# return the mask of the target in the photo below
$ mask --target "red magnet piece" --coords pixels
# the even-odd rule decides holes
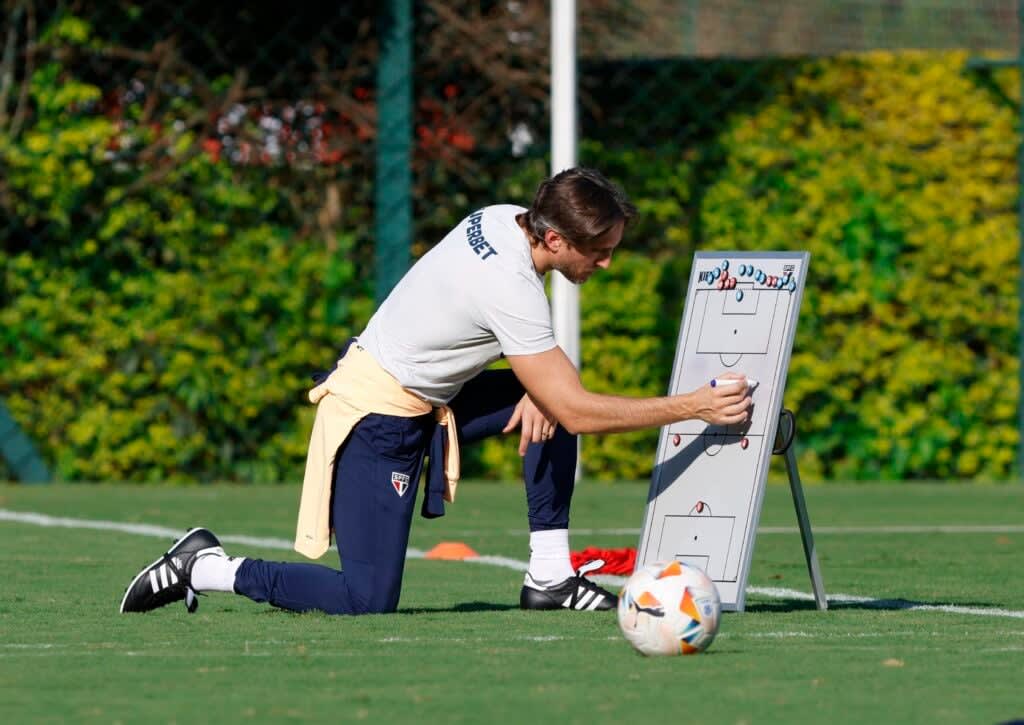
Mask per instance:
[[[745,437],[740,440],[740,445],[742,449],[747,449],[747,448],[749,444],[749,440]]]
[[[717,289],[721,290],[725,289],[726,278],[720,278],[717,282]]]
[[[702,513],[705,507],[705,503],[702,501],[698,501],[695,507],[697,513]]]
[[[681,442],[681,435],[679,434],[674,434],[673,437],[673,445],[675,446],[679,446]]]

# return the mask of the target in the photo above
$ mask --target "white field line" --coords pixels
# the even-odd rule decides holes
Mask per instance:
[[[1024,525],[1009,524],[983,525],[940,524],[936,525],[873,525],[851,526],[812,526],[815,535],[905,534],[991,534],[1024,533]],[[640,536],[641,528],[572,528],[574,535],[607,535]],[[454,529],[445,531],[448,536],[460,535],[464,536],[504,534],[509,535],[528,535],[529,531],[525,529],[487,530],[477,529]],[[799,529],[794,526],[763,526],[758,529],[758,534],[773,535],[788,535],[799,534]]]
[[[947,629],[928,631],[914,629],[901,631],[865,631],[857,632],[832,630],[817,632],[798,630],[786,630],[738,633],[729,631],[719,632],[715,638],[764,639],[778,639],[795,638],[816,639],[921,638],[928,637],[950,639],[951,634]],[[85,649],[102,653],[118,649],[124,642],[40,643],[0,643],[0,651],[9,650]],[[332,647],[345,642],[345,638],[337,639],[310,638],[299,641],[275,639],[244,639],[243,648],[271,647],[279,649],[299,644]],[[596,636],[507,634],[504,639],[508,641],[534,641],[538,642],[572,640],[619,640],[619,635]],[[436,636],[384,636],[373,641],[384,644],[407,642],[437,642]],[[445,637],[445,641],[491,641],[494,635],[473,637]],[[989,633],[999,637],[1024,637],[1024,630],[1004,630]],[[160,647],[179,647],[180,641],[153,641],[145,644]],[[1009,645],[1015,649],[1024,645]]]
[[[0,659],[82,656],[125,657],[194,657],[204,654],[194,646],[183,652],[178,643],[164,642],[147,643],[158,648],[144,651],[118,649],[120,643],[103,643],[102,648],[93,643],[40,643],[0,644]],[[248,640],[240,651],[217,650],[216,656],[261,657],[299,655],[304,658],[314,657],[323,658],[355,657],[361,655],[338,647],[339,642],[331,640],[263,641]],[[902,637],[910,639],[937,638],[949,639],[949,632],[943,631],[923,632],[916,630],[903,632],[834,632],[778,631],[740,633],[719,631],[715,639],[769,639],[776,640],[793,639],[832,640],[883,639],[887,641]],[[602,642],[622,642],[622,636],[614,634],[601,636],[537,635],[515,635],[499,638],[500,641],[523,642],[538,644],[585,641]],[[391,647],[432,645],[438,641],[436,637],[418,637],[390,636],[373,640],[378,644]],[[445,637],[445,643],[470,645],[493,644],[496,640],[493,635],[472,637]],[[1024,645],[1007,645],[978,650],[982,652],[1024,652]],[[1018,635],[1023,633],[1010,631],[995,634]]]
[[[946,524],[942,525],[887,525],[865,526],[823,526],[817,527],[812,525],[812,529],[815,534],[889,534],[982,534],[1005,533],[1024,533],[1024,525],[969,525]],[[795,527],[760,527],[757,533],[774,534],[794,534],[800,531]]]
[[[120,642],[59,643],[48,642],[22,643],[0,643],[0,658],[82,655],[121,656],[160,656],[196,656],[198,650],[194,646],[184,653],[180,652],[180,642],[165,641],[146,643],[161,649],[144,652],[118,650],[124,644]],[[926,638],[951,638],[948,630],[923,631],[916,629],[904,631],[872,631],[866,632],[789,630],[739,633],[726,631],[718,633],[716,639],[804,639],[827,640],[876,639],[891,640],[897,638],[919,639]],[[344,655],[336,650],[340,640],[330,639],[304,639],[300,641],[272,639],[245,640],[243,651],[227,653],[245,656],[287,655],[299,645],[328,648],[332,656]],[[540,643],[571,641],[621,641],[620,635],[592,636],[552,635],[513,635],[505,636],[504,641],[522,641]],[[419,645],[436,643],[436,637],[385,636],[374,641],[380,645]],[[445,637],[447,643],[492,643],[496,640],[492,634],[485,637]],[[1007,644],[1002,646],[979,650],[983,652],[1024,652],[1024,645]],[[993,636],[1012,637],[1024,637],[1024,631],[1018,630],[993,631]],[[302,652],[303,656],[325,654],[315,650]]]
[[[172,539],[179,537],[186,530],[154,525],[59,517],[32,512],[22,512],[0,509],[0,521],[52,527],[101,530]],[[828,601],[833,604],[861,604],[868,608],[931,611],[978,616],[991,616],[1024,619],[1024,611],[990,608],[927,604],[899,599],[893,600],[838,593],[828,593]],[[217,537],[224,543],[234,543],[266,549],[292,550],[292,541],[280,538],[225,535]],[[813,594],[792,589],[768,587],[748,587],[746,592],[774,599],[794,599],[804,601],[814,601]],[[487,564],[522,571],[528,568],[527,562],[500,556],[480,556],[464,561],[468,563]],[[591,577],[594,581],[611,586],[621,586],[626,580],[626,576],[596,575]],[[407,558],[418,559],[425,558],[425,551],[409,547],[407,551]]]
[[[146,524],[138,524],[100,520],[79,519],[53,516],[31,512],[18,512],[0,508],[0,521],[28,524],[46,527],[85,529],[112,531],[175,540],[187,531],[187,528],[175,528]],[[231,535],[223,536],[217,535],[222,542],[269,549],[291,550],[292,542],[281,538],[269,537],[235,536]],[[422,558],[425,552],[409,549],[410,558]]]

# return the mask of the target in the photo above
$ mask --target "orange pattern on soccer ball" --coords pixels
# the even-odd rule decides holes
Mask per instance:
[[[653,595],[649,591],[645,591],[634,601],[639,605],[645,608],[661,608],[662,606],[661,602]]]
[[[697,622],[701,622],[701,616],[698,608],[695,603],[691,593],[687,588],[680,604],[680,611],[686,614],[692,619]]]
[[[699,649],[684,640],[680,640],[680,645],[681,653],[685,655],[689,654],[698,653]]]
[[[657,578],[662,579],[671,576],[678,576],[682,574],[682,565],[677,561],[672,561],[660,573]]]

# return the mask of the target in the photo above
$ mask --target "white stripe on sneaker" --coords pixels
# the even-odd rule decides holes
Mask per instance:
[[[592,611],[596,610],[598,606],[602,603],[604,599],[604,595],[598,594],[587,608],[588,610]]]
[[[155,595],[160,589],[156,574],[156,570],[152,568],[149,572],[149,577],[152,590]]]
[[[594,597],[595,592],[587,590],[580,586],[577,592],[578,599],[575,606],[578,611],[586,608],[586,604]],[[579,592],[583,592],[582,596]]]
[[[159,570],[163,589],[164,588],[168,587],[167,568],[166,564],[162,564]]]

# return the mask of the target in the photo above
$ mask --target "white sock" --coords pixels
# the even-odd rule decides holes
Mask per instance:
[[[545,586],[557,584],[574,575],[570,559],[568,529],[536,531],[530,533],[530,547],[531,553],[528,571],[528,575],[538,584]]]
[[[245,560],[245,557],[229,557],[221,550],[212,550],[207,554],[201,554],[194,563],[191,575],[191,587],[198,592],[209,591],[234,592],[235,577],[238,569]]]

